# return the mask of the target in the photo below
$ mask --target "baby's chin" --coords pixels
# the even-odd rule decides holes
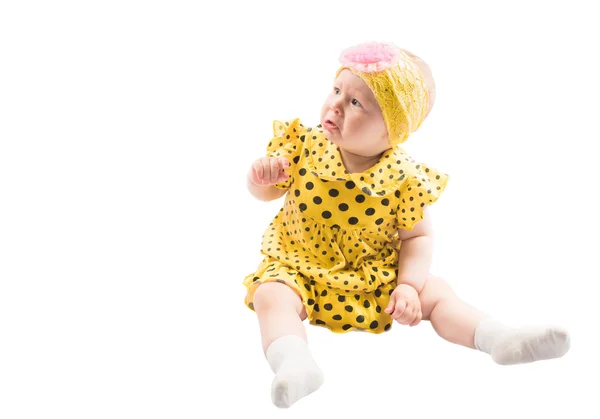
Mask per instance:
[[[323,128],[323,133],[328,140],[337,145],[339,145],[340,141],[339,130],[337,129],[332,131],[324,127]]]

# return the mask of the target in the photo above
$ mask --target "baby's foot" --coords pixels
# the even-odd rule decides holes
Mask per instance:
[[[318,389],[324,381],[323,374],[312,359],[302,359],[289,357],[283,362],[274,378],[272,385],[272,401],[277,407],[284,408],[288,408],[297,401]]]
[[[268,348],[266,355],[270,365],[275,374],[272,384],[272,401],[277,407],[288,408],[300,399],[315,391],[320,387],[324,380],[323,374],[314,361],[305,340],[295,335],[285,335],[274,341]]]
[[[570,347],[570,338],[568,333],[565,329],[554,326],[531,326],[515,329],[509,329],[495,339],[491,351],[492,359],[497,363],[503,365],[508,365],[525,363],[561,357],[566,354]]]

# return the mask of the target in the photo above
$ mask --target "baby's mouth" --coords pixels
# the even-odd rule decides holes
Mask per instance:
[[[337,125],[330,120],[325,120],[323,124],[324,128],[331,131],[334,130],[338,129]]]

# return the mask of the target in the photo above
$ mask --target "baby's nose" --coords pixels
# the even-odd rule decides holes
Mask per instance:
[[[330,108],[334,113],[339,114],[340,112],[340,105],[339,101],[335,101],[331,104]]]

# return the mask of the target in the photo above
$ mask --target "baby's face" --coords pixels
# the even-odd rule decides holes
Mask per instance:
[[[342,71],[332,86],[332,91],[326,99],[321,111],[321,123],[326,137],[342,149],[353,154],[366,157],[372,157],[377,156],[390,148],[387,130],[380,108],[373,93],[362,79],[346,69]],[[336,124],[336,128],[330,126],[328,120]]]

